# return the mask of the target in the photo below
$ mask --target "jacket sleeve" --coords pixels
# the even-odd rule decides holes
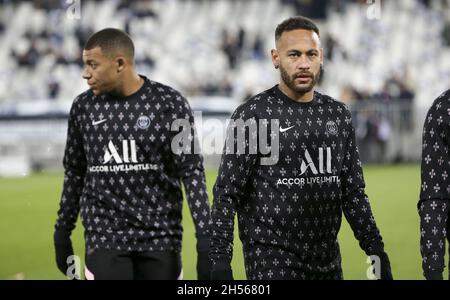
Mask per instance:
[[[206,186],[205,172],[203,162],[203,156],[201,155],[196,132],[193,113],[186,99],[178,94],[176,103],[178,120],[183,121],[177,129],[177,135],[184,137],[178,141],[183,142],[179,144],[177,140],[172,140],[172,149],[174,153],[176,172],[181,179],[184,185],[188,204],[195,227],[198,242],[197,246],[199,251],[207,251],[209,248],[210,226],[210,206]]]
[[[231,263],[233,252],[234,228],[234,222],[237,202],[242,201],[245,188],[251,174],[252,168],[255,164],[257,157],[256,151],[249,151],[249,127],[235,126],[240,122],[256,122],[256,118],[250,115],[245,109],[245,104],[239,107],[232,115],[230,124],[227,129],[227,135],[219,169],[218,176],[213,191],[214,199],[212,209],[212,229],[210,257],[213,264],[213,272],[231,268]],[[239,138],[238,130],[245,130],[244,138]]]
[[[75,224],[80,210],[80,199],[83,187],[83,183],[86,171],[86,157],[84,152],[82,135],[77,118],[78,104],[78,99],[75,99],[70,111],[68,123],[67,138],[63,160],[64,172],[64,179],[63,188],[55,229],[57,231],[63,231],[69,233],[75,228]]]
[[[449,123],[450,119],[447,112],[444,108],[450,106],[443,101],[449,101],[441,95],[434,103],[430,109],[425,120],[423,131],[421,174],[421,189],[418,210],[420,218],[420,249],[422,257],[422,265],[425,277],[429,278],[434,274],[442,274],[444,267],[445,247],[445,243],[448,220],[450,192],[450,157],[449,153],[450,129]]]
[[[353,231],[355,236],[359,242],[360,247],[367,255],[371,255],[384,252],[384,245],[375,221],[368,198],[365,192],[365,184],[358,149],[355,140],[355,132],[351,120],[350,113],[348,112],[347,120],[348,124],[347,134],[346,149],[342,170],[342,174],[341,178],[342,182],[343,200],[343,212]]]

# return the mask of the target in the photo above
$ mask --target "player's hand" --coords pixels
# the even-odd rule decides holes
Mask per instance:
[[[198,280],[210,280],[211,264],[211,262],[209,256],[209,251],[200,251],[202,252],[198,252],[197,264],[197,268]]]
[[[60,271],[65,275],[67,275],[68,266],[67,261],[68,257],[74,254],[72,243],[70,237],[70,233],[63,231],[56,230],[54,234],[54,242],[56,261],[57,266]]]
[[[200,280],[210,280],[211,265],[211,261],[209,257],[209,251],[210,247],[209,245],[210,241],[209,236],[201,236],[197,238],[197,254],[198,252],[197,261],[197,279]]]
[[[211,280],[233,280],[233,276],[231,266],[215,266],[212,268],[211,275]]]
[[[442,272],[436,271],[426,271],[428,272],[424,272],[424,277],[425,275],[426,280],[443,280],[443,276]]]
[[[380,253],[375,253],[372,255],[378,256],[380,262],[379,269],[380,267],[379,273],[381,278],[377,278],[380,280],[393,280],[393,279],[390,262],[389,258],[386,252],[378,252]]]

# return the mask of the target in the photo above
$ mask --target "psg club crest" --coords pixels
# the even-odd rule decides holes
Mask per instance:
[[[338,131],[338,129],[337,124],[333,121],[328,121],[326,124],[326,131],[331,135],[337,135]]]
[[[143,115],[139,117],[136,124],[138,128],[143,129],[147,129],[150,125],[150,118],[147,116]]]

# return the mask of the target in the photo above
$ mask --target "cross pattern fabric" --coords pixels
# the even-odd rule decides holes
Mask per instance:
[[[258,123],[262,120],[267,123],[275,119],[279,121],[279,156],[276,164],[260,164],[263,155],[249,151],[245,153],[223,154],[218,177],[214,187],[214,199],[212,213],[211,257],[216,268],[229,266],[232,258],[234,220],[236,212],[238,216],[239,234],[243,244],[247,278],[252,279],[342,279],[340,251],[337,238],[343,212],[362,248],[368,254],[383,250],[383,242],[373,216],[369,202],[364,190],[365,186],[350,113],[346,106],[325,95],[315,92],[313,101],[306,103],[295,102],[283,94],[278,87],[274,87],[251,98],[234,112],[232,119]],[[233,148],[240,141],[236,138],[227,141],[225,149]],[[249,150],[249,136],[261,133],[249,132],[247,127],[245,146]]]
[[[169,250],[180,251],[182,235],[182,182],[185,187],[188,202],[195,226],[197,237],[209,235],[210,215],[208,196],[206,190],[202,155],[187,152],[175,153],[171,148],[171,142],[174,136],[181,131],[171,131],[171,124],[178,119],[185,119],[194,127],[194,121],[191,109],[186,99],[179,93],[171,88],[141,76],[144,80],[144,85],[135,94],[125,97],[114,97],[110,95],[95,96],[90,90],[79,95],[74,101],[70,112],[67,141],[63,163],[65,170],[63,190],[56,225],[57,230],[72,231],[79,213],[85,230],[86,249],[100,248],[133,251],[156,251]],[[191,142],[185,146],[189,149],[196,140],[192,129],[188,134]]]
[[[418,205],[420,220],[420,249],[423,260],[423,268],[425,277],[430,278],[435,273],[442,274],[445,265],[444,261],[445,253],[445,240],[449,238],[448,216],[449,212],[450,186],[450,156],[449,152],[450,138],[450,90],[438,97],[433,103],[427,114],[423,130],[422,156],[421,173],[421,186],[420,199]]]

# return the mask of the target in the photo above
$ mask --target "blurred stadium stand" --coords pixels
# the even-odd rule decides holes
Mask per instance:
[[[346,103],[351,107],[357,128],[357,137],[364,162],[392,162],[417,161],[420,155],[421,132],[424,116],[433,99],[450,87],[450,0],[398,0],[345,1],[341,0],[156,0],[150,1],[90,0],[72,0],[12,1],[0,0],[0,175],[13,168],[19,174],[38,169],[60,168],[65,138],[66,116],[73,98],[88,87],[81,78],[82,65],[81,56],[83,45],[90,34],[107,26],[125,29],[135,41],[138,70],[152,79],[175,87],[187,96],[195,110],[202,110],[208,118],[220,115],[223,120],[241,102],[251,95],[271,87],[278,81],[278,73],[273,69],[270,59],[270,49],[274,47],[274,30],[277,24],[287,17],[300,14],[313,18],[319,25],[326,57],[324,74],[318,89]],[[381,14],[375,19],[369,17],[369,9],[381,3]],[[72,16],[77,3],[80,9],[78,19]]]

